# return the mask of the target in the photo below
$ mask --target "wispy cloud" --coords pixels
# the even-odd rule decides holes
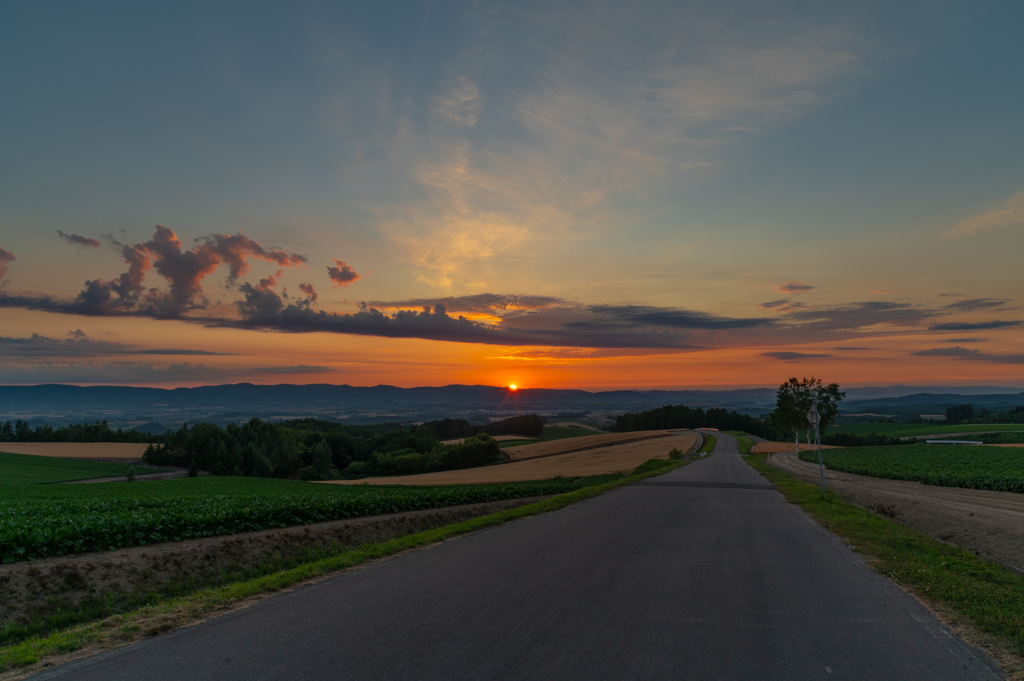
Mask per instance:
[[[1007,299],[979,298],[962,300],[943,306],[947,309],[965,312],[998,308],[1006,310],[1005,305],[1011,301]]]
[[[21,358],[37,358],[50,357],[77,358],[125,355],[221,356],[234,354],[191,349],[158,348],[154,349],[139,349],[129,344],[91,339],[79,329],[70,333],[67,339],[55,339],[34,333],[27,337],[0,336],[0,357]]]
[[[69,244],[81,247],[98,248],[101,246],[101,242],[97,239],[85,237],[77,234],[68,234],[58,229],[57,231],[58,236]]]
[[[467,283],[491,259],[556,236],[563,240],[588,239],[635,221],[637,214],[622,207],[641,199],[655,213],[670,202],[685,177],[714,171],[728,145],[802,115],[828,99],[837,80],[854,69],[859,61],[841,30],[793,26],[762,32],[755,41],[685,12],[653,23],[613,3],[590,3],[585,7],[516,8],[497,17],[480,12],[480,39],[469,46],[458,70],[431,99],[425,121],[421,112],[407,112],[385,154],[409,167],[409,177],[418,187],[423,198],[398,204],[390,197],[374,208],[381,230],[400,248],[419,280],[438,288]],[[529,78],[512,87],[480,76],[491,65],[516,63],[530,61]],[[514,23],[530,27],[531,43],[494,39]],[[628,56],[629,69],[608,62],[608,54]]]
[[[795,281],[785,284],[780,284],[775,287],[776,291],[787,293],[803,293],[814,289],[815,287],[811,285],[807,285],[800,282]]]
[[[955,238],[957,237],[972,236],[981,232],[991,231],[1010,226],[1024,224],[1024,189],[1010,197],[999,206],[982,212],[974,216],[958,221],[954,227],[947,232],[947,236]]]
[[[151,364],[130,362],[84,363],[62,363],[46,362],[32,366],[10,365],[0,365],[0,383],[11,385],[24,384],[69,383],[108,384],[114,385],[162,383],[180,384],[185,383],[206,383],[261,376],[316,374],[335,372],[335,368],[302,365],[271,367],[244,367],[222,368],[186,362],[161,366]]]
[[[938,348],[916,351],[909,354],[920,356],[949,357],[964,360],[978,361],[999,364],[1024,364],[1024,354],[1010,354],[1006,355],[986,353],[976,349],[971,349],[958,346]]]
[[[781,351],[777,352],[770,352],[762,353],[762,356],[774,359],[788,361],[794,361],[808,359],[833,357],[829,354],[815,354],[787,351]]]
[[[1024,324],[1022,321],[1004,321],[994,320],[994,321],[970,323],[971,322],[953,322],[934,324],[928,328],[932,331],[964,331],[987,330],[1001,329],[1018,327]]]

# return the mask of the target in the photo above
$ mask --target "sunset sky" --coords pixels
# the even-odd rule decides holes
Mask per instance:
[[[1022,2],[481,2],[337,3],[3,3],[0,18],[0,384],[56,383],[185,386],[242,382],[420,386],[458,383],[582,389],[773,386],[792,376],[817,376],[846,385],[920,384],[1024,386],[1024,43]]]

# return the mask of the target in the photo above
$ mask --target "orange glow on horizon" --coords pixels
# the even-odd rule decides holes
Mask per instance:
[[[518,388],[516,384],[510,384],[508,387],[511,392],[514,392],[518,390]]]

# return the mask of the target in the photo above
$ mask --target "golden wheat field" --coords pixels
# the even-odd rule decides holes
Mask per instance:
[[[148,445],[143,443],[0,443],[0,451],[12,454],[34,455],[61,458],[84,459],[141,459],[144,452]]]
[[[519,447],[514,449],[560,444],[572,442],[577,450],[582,446],[591,447],[585,450],[542,455],[538,454],[508,463],[477,468],[403,476],[369,478],[361,480],[332,481],[324,484],[362,484],[437,485],[499,483],[548,479],[560,476],[573,478],[630,471],[651,458],[667,458],[674,447],[686,452],[697,443],[699,435],[690,431],[657,431],[665,435],[654,439],[618,443],[612,442],[610,446],[601,446],[588,437]],[[598,438],[613,438],[617,435],[637,435],[637,433],[594,436]],[[655,431],[647,431],[649,437]],[[588,445],[583,440],[592,440]]]
[[[640,431],[624,433],[602,434],[569,438],[505,448],[505,452],[513,461],[517,461],[541,457],[545,457],[592,448],[664,437],[679,431],[654,430],[656,431]]]

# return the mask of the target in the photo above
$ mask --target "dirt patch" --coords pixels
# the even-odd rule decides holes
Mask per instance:
[[[890,518],[940,541],[958,546],[1005,566],[1020,575],[1024,575],[1024,494],[926,485],[916,482],[883,479],[825,470],[826,487],[851,502]],[[770,460],[773,465],[809,483],[820,484],[819,465],[800,461],[793,451],[776,453]]]
[[[304,549],[336,543],[352,547],[459,522],[538,501],[544,497],[533,497],[328,522],[305,526],[264,531],[53,558],[0,566],[0,593],[14,595],[0,599],[0,624],[29,621],[33,613],[48,613],[60,606],[74,606],[91,594],[155,590],[170,583],[191,580],[201,585],[217,584],[227,575],[243,572],[271,559],[292,557]]]
[[[698,441],[700,435],[690,431],[645,431],[646,439],[634,438],[629,442],[619,443],[603,441],[593,442],[587,447],[581,447],[582,441],[595,439],[590,437],[572,438],[574,446],[558,441],[514,448],[519,449],[559,445],[571,451],[560,454],[544,454],[508,463],[477,468],[405,476],[383,477],[362,480],[332,481],[324,484],[359,484],[365,482],[372,484],[433,485],[498,483],[548,479],[559,476],[571,478],[627,472],[651,458],[667,458],[674,447],[686,452]],[[619,434],[619,436],[640,435],[645,433]],[[607,438],[615,436],[602,435],[595,438]]]
[[[1,443],[0,451],[13,454],[35,455],[59,458],[110,460],[118,460],[129,459],[140,460],[149,444],[141,443]]]

